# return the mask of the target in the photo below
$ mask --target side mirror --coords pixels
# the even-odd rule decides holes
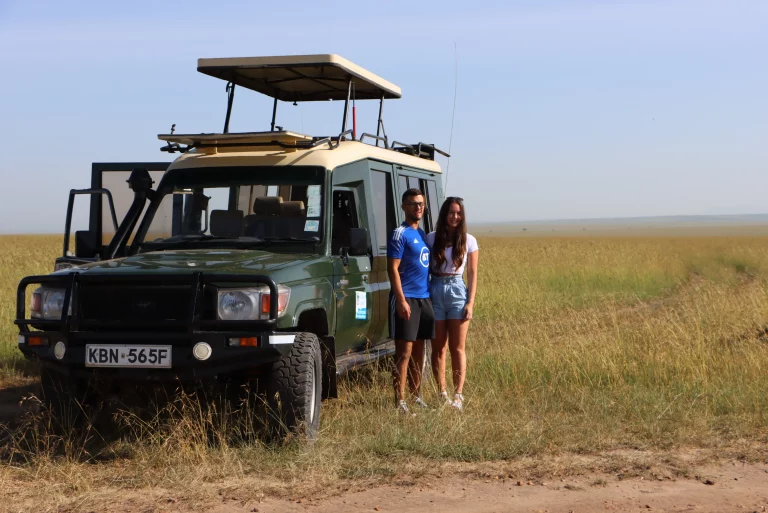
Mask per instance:
[[[350,246],[348,252],[349,256],[359,256],[368,255],[370,246],[368,230],[364,228],[350,228]]]

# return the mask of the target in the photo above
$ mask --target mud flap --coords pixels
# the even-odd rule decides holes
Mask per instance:
[[[338,398],[337,385],[337,374],[335,356],[335,338],[332,336],[321,337],[322,367],[322,399],[334,398]]]

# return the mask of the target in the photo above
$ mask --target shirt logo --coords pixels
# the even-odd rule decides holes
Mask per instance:
[[[420,262],[423,267],[428,268],[429,266],[429,250],[427,247],[423,247],[420,254]]]
[[[419,243],[418,239],[414,239],[414,244],[418,244]]]

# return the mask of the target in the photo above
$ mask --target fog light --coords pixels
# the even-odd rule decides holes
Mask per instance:
[[[212,349],[210,345],[204,342],[200,342],[195,344],[193,348],[193,354],[195,358],[202,361],[208,359],[212,353]]]
[[[54,353],[55,357],[59,360],[61,360],[64,358],[66,351],[66,346],[64,342],[60,341],[55,344],[54,349]]]

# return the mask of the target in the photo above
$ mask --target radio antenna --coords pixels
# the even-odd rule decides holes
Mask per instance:
[[[454,55],[455,59],[454,82],[454,93],[452,117],[449,142],[448,153],[451,154],[453,132],[455,116],[457,92],[458,72],[458,66],[457,45],[455,40],[454,42]],[[448,188],[448,175],[450,168],[451,159],[449,158],[446,168],[444,189],[446,195]]]

